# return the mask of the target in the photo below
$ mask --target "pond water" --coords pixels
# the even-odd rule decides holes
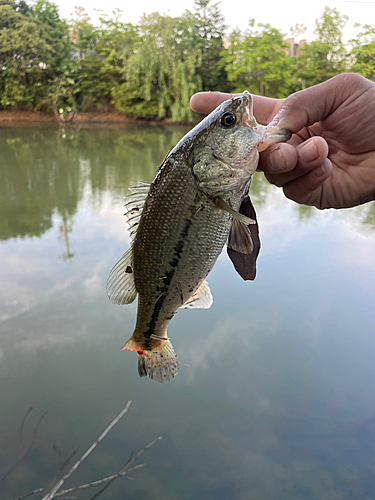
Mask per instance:
[[[133,406],[66,483],[65,488],[97,480],[120,471],[132,451],[137,452],[159,436],[163,437],[138,461],[147,465],[116,481],[100,498],[146,500],[229,500],[375,500],[375,207],[374,203],[348,210],[322,212],[290,202],[260,174],[255,174],[250,194],[258,216],[262,245],[255,282],[242,282],[224,251],[208,279],[215,300],[210,310],[179,310],[168,330],[181,365],[178,377],[164,385],[138,376],[136,354],[119,351],[135,327],[136,304],[118,307],[108,301],[104,287],[110,269],[130,244],[123,215],[123,198],[138,180],[151,181],[165,154],[186,131],[182,128],[130,125],[124,128],[101,128],[63,131],[56,128],[0,128],[0,477],[0,500],[15,500],[38,488],[48,488],[55,476],[61,476],[61,464],[77,449],[70,465],[83,454],[131,398]],[[71,494],[89,500],[99,488]]]

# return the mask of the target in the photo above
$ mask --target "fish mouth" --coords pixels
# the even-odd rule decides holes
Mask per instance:
[[[272,145],[275,144],[288,141],[291,137],[291,132],[285,129],[281,129],[276,126],[265,126],[259,125],[254,131],[259,135],[260,139],[257,147],[259,152],[262,152]]]
[[[256,132],[256,130],[255,130],[258,126],[258,124],[255,119],[253,113],[253,101],[252,96],[248,91],[244,91],[242,95],[242,105],[244,109],[243,120],[244,123],[251,128]]]
[[[266,126],[258,124],[253,114],[253,100],[252,96],[248,91],[244,91],[241,97],[241,100],[243,108],[243,113],[242,120],[245,125],[253,129],[258,138],[257,145],[258,151],[261,152],[265,150],[271,145],[288,141],[291,137],[291,132],[285,129],[281,129],[276,126]]]
[[[250,93],[246,90],[245,90],[242,95],[242,103],[248,111],[248,113],[252,116],[253,109],[252,102],[252,97]]]

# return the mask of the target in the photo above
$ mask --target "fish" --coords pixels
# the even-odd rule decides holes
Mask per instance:
[[[171,342],[167,335],[167,326],[179,308],[209,308],[214,301],[206,279],[226,243],[229,255],[238,273],[246,280],[255,278],[255,263],[260,247],[259,235],[255,212],[249,197],[250,178],[258,167],[259,153],[271,145],[288,140],[292,136],[289,131],[273,126],[258,125],[253,115],[252,96],[247,90],[241,94],[222,103],[185,135],[167,155],[158,170],[152,183],[140,182],[125,199],[126,214],[131,238],[131,246],[111,270],[107,283],[107,294],[112,303],[120,305],[133,303],[138,294],[138,305],[136,325],[133,334],[121,350],[137,352],[138,358],[138,374],[159,382],[169,381],[178,374],[178,361]]]

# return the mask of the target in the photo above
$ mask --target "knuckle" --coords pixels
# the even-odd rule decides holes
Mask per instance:
[[[302,92],[305,92],[303,91],[299,91],[297,92],[292,94],[287,97],[284,102],[282,106],[283,110],[288,110],[298,108],[300,107],[300,97]]]
[[[338,75],[337,75],[331,79],[332,85],[337,89],[341,89],[345,96],[345,94],[359,88],[363,88],[367,87],[367,80],[362,76],[358,74],[354,73],[343,73]]]

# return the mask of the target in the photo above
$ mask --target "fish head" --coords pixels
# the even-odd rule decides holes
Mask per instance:
[[[198,180],[200,186],[208,195],[217,194],[223,191],[235,190],[249,182],[251,176],[257,168],[259,159],[259,152],[264,150],[269,146],[276,143],[287,141],[291,135],[289,131],[275,127],[269,127],[258,124],[253,114],[253,105],[251,93],[246,91],[240,95],[226,101],[221,104],[197,126],[196,140],[191,155],[193,166],[193,171]]]

